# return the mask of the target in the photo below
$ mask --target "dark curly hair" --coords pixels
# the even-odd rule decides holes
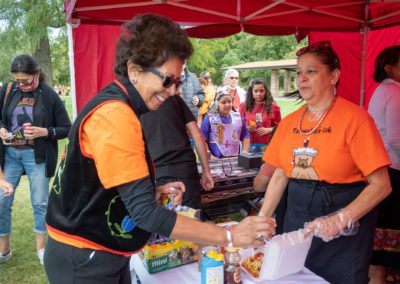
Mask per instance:
[[[177,24],[162,16],[151,14],[140,14],[135,16],[132,20],[122,25],[121,33],[116,46],[116,50],[114,71],[117,77],[127,77],[127,63],[129,60],[138,65],[145,68],[152,67],[156,67],[160,66],[173,57],[177,57],[185,61],[193,52],[193,47],[185,31]]]
[[[266,83],[263,79],[259,78],[254,78],[256,79],[252,79],[248,88],[246,96],[246,111],[252,111],[255,105],[255,100],[253,96],[253,89],[255,85],[263,85],[265,89],[265,96],[264,100],[266,107],[267,105],[266,112],[269,115],[272,111],[272,102],[274,101],[271,93]]]
[[[391,78],[390,77],[389,73],[388,75],[385,69],[385,65],[389,65],[393,66],[397,64],[399,62],[400,58],[400,45],[395,45],[397,46],[392,46],[387,48],[380,52],[375,61],[374,81],[378,83],[382,81],[387,78]]]
[[[16,73],[20,72],[32,75],[37,73],[40,72],[39,78],[39,82],[45,80],[45,78],[40,66],[35,59],[31,56],[26,54],[22,54],[15,57],[12,62],[10,66],[10,72],[12,73]]]

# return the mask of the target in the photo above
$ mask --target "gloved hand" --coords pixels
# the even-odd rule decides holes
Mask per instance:
[[[348,236],[357,234],[359,225],[358,221],[352,219],[350,211],[345,209],[341,209],[337,211],[325,216],[319,217],[304,226],[305,230],[311,232],[315,236],[321,238],[326,242],[330,241],[341,236]]]

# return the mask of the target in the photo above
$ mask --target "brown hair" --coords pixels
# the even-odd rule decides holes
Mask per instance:
[[[122,25],[120,36],[117,43],[116,50],[114,71],[117,77],[127,77],[127,62],[130,61],[142,67],[157,67],[162,65],[171,58],[177,57],[185,61],[193,52],[193,47],[185,31],[177,24],[162,16],[151,14],[141,14],[136,16],[130,21]]]

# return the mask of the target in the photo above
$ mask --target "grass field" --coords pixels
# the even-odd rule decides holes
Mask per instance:
[[[24,283],[34,284],[47,283],[47,279],[42,264],[41,266],[35,253],[35,236],[33,232],[33,220],[32,211],[30,203],[29,186],[26,176],[23,176],[16,191],[13,209],[13,232],[11,238],[11,245],[13,252],[13,256],[11,260],[4,264],[0,264],[0,284],[15,284]],[[283,117],[296,109],[301,105],[286,99],[278,99],[276,100],[281,109]],[[71,97],[61,97],[65,102],[66,108],[72,120]],[[59,143],[59,150],[64,147],[66,141],[62,140]]]

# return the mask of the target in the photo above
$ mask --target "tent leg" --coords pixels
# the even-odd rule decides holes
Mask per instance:
[[[73,121],[77,116],[77,108],[76,91],[75,70],[74,58],[73,39],[72,25],[71,23],[67,23],[68,43],[68,48],[69,50],[68,54],[69,58],[70,76],[71,91],[72,107]]]
[[[364,108],[365,96],[365,74],[366,58],[366,54],[367,36],[369,28],[368,22],[369,6],[369,1],[366,2],[364,9],[364,22],[362,30],[362,37],[363,35],[362,42],[362,55],[360,83],[360,106]]]

